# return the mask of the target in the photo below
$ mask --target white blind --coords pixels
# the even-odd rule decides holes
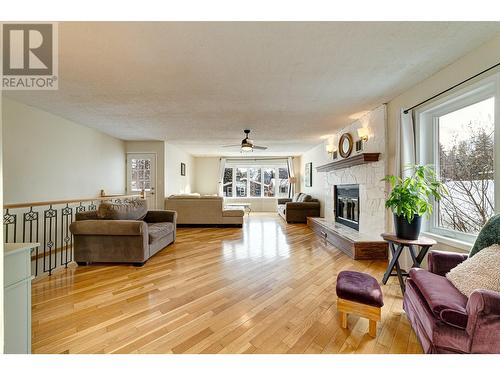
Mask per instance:
[[[287,167],[287,158],[281,158],[279,159],[227,159],[225,165],[226,168],[235,167],[261,167],[272,166]]]

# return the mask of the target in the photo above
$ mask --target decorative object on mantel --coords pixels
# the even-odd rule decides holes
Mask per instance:
[[[361,140],[357,140],[355,143],[355,151],[358,153],[362,151],[363,149],[363,141]]]
[[[413,173],[403,179],[401,177],[392,175],[386,177],[381,181],[386,181],[390,183],[392,190],[385,204],[386,208],[390,208],[393,212],[396,235],[400,238],[410,240],[417,240],[420,233],[421,221],[423,214],[429,217],[432,213],[433,206],[431,200],[440,201],[448,192],[446,188],[437,178],[433,168],[428,165],[413,165],[407,167],[404,171],[413,171]]]
[[[316,168],[318,172],[327,172],[340,169],[347,168],[358,165],[379,161],[380,153],[361,153],[354,156],[336,161],[331,162],[317,167]]]
[[[340,138],[339,143],[339,151],[340,155],[344,158],[348,158],[350,155],[352,151],[353,147],[353,140],[352,136],[348,133],[344,133]]]
[[[186,168],[185,163],[182,163],[181,161],[181,176],[185,176],[186,174]]]
[[[312,187],[312,162],[308,162],[310,163],[306,163],[305,168],[305,186],[308,187]]]

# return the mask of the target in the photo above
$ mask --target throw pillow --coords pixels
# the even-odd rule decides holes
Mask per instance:
[[[102,202],[99,206],[98,210],[97,215],[100,219],[113,220],[142,220],[146,216],[147,212],[147,203],[145,199],[138,199],[127,202]]]
[[[451,270],[446,274],[446,278],[463,294],[469,297],[474,290],[479,289],[485,289],[500,292],[500,244],[495,244],[483,249],[473,257],[469,258]]]
[[[302,202],[308,202],[312,201],[312,197],[310,195],[304,194],[302,198]]]
[[[298,202],[300,197],[303,194],[301,193],[295,193],[292,199],[292,202]]]
[[[500,244],[500,214],[497,214],[490,218],[481,230],[469,254],[469,258],[475,255],[481,250],[494,244]]]

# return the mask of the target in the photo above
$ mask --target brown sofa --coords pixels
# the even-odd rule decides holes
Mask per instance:
[[[277,209],[278,213],[283,219],[289,223],[303,223],[307,222],[307,217],[320,217],[320,202],[316,199],[314,199],[309,195],[302,193],[296,193],[292,199],[286,198],[279,198]]]
[[[74,237],[74,259],[80,266],[95,262],[105,262],[132,263],[137,266],[141,266],[152,256],[176,240],[176,212],[164,210],[150,210],[138,220],[103,219],[100,210],[77,213],[75,222],[70,225],[70,229]]]

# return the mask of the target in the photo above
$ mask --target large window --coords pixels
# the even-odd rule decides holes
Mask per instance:
[[[449,190],[449,195],[439,202],[435,202],[433,216],[427,226],[429,232],[471,242],[485,223],[495,212],[496,191],[495,186],[495,172],[498,166],[495,143],[495,106],[496,84],[487,84],[469,92],[450,99],[422,113],[419,118],[419,162],[434,165],[441,180]]]
[[[289,187],[288,180],[288,170],[286,166],[260,166],[242,167],[234,166],[225,168],[223,186],[223,193],[225,197],[233,197],[237,198],[246,197],[254,198],[261,197],[273,198],[280,197],[288,197],[288,191]]]

